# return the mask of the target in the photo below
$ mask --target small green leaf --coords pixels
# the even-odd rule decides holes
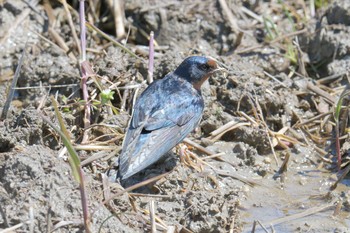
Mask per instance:
[[[114,99],[113,95],[114,95],[115,92],[108,89],[104,90],[100,93],[101,100],[101,104],[103,105],[107,103],[109,101]]]
[[[79,184],[82,182],[81,177],[79,172],[80,168],[80,159],[71,142],[69,134],[64,124],[63,119],[58,109],[58,105],[55,99],[51,95],[51,100],[53,104],[56,115],[60,125],[60,129],[59,129],[53,124],[47,120],[46,120],[49,125],[58,133],[59,133],[63,141],[63,142],[67,149],[69,154],[70,154],[69,159],[68,158],[72,171],[72,173],[74,177]]]

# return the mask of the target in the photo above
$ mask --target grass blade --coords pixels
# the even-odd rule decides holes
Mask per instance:
[[[0,119],[3,120],[7,118],[7,114],[10,107],[11,102],[13,99],[15,91],[15,87],[16,87],[20,72],[23,62],[24,57],[26,52],[26,47],[27,43],[26,43],[21,56],[19,60],[19,62],[15,72],[14,77],[12,81],[8,95],[5,103],[3,109]]]

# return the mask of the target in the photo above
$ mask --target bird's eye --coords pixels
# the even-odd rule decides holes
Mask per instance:
[[[204,71],[208,71],[212,68],[207,64],[202,64],[198,67],[202,70]]]

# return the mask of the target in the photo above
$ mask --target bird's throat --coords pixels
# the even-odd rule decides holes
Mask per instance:
[[[208,75],[206,76],[199,81],[197,82],[195,82],[192,84],[195,89],[199,91],[201,90],[201,87],[204,82],[208,79],[210,75]]]

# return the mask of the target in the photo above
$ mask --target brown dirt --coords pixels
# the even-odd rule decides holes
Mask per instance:
[[[203,88],[206,107],[200,127],[188,137],[214,153],[221,153],[220,159],[193,160],[189,163],[180,162],[176,148],[163,160],[134,176],[125,187],[170,171],[166,177],[138,189],[114,197],[109,205],[103,203],[109,190],[111,196],[124,188],[117,183],[107,182],[106,174],[116,161],[131,112],[135,89],[125,91],[124,86],[138,84],[144,90],[148,64],[130,56],[89,30],[87,35],[88,59],[100,79],[103,88],[108,90],[114,82],[115,95],[112,104],[118,110],[114,113],[108,105],[96,105],[92,112],[92,124],[87,145],[99,145],[110,148],[90,151],[81,147],[83,131],[83,106],[80,85],[80,71],[76,60],[79,56],[63,6],[57,2],[52,3],[54,22],[50,21],[42,2],[30,6],[24,1],[0,1],[0,113],[3,109],[9,88],[23,50],[26,50],[14,97],[7,118],[0,121],[0,231],[15,228],[12,232],[83,232],[84,228],[79,185],[75,182],[59,135],[42,120],[42,115],[48,116],[53,123],[58,124],[49,95],[56,96],[67,128],[84,164],[83,168],[91,220],[92,232],[150,232],[149,207],[151,201],[155,201],[155,214],[159,219],[157,229],[163,233],[175,226],[175,232],[251,232],[257,220],[270,232],[306,232],[350,232],[348,178],[344,179],[335,190],[329,190],[337,178],[334,138],[333,114],[329,114],[329,122],[324,116],[318,121],[300,125],[311,118],[323,113],[334,112],[334,106],[325,95],[312,91],[307,84],[312,83],[336,100],[348,82],[350,55],[350,5],[347,0],[334,1],[316,9],[316,14],[312,17],[308,0],[304,5],[296,1],[226,1],[243,36],[239,44],[239,33],[233,29],[219,1],[124,1],[125,27],[130,30],[126,46],[147,61],[147,34],[153,29],[157,43],[155,58],[155,79],[161,78],[176,67],[186,57],[193,54],[208,55],[218,59],[228,71],[213,78]],[[114,19],[104,0],[100,8],[94,10],[99,21],[93,21],[97,26],[113,36]],[[242,124],[216,138],[210,133],[231,121]],[[70,49],[67,55],[48,30],[49,23]],[[76,29],[79,34],[77,1],[68,1],[72,6],[71,12]],[[99,100],[99,91],[93,82],[89,82],[90,97]],[[245,12],[242,7],[267,20],[265,25]],[[279,174],[279,168],[290,154],[287,171]],[[190,147],[189,151],[202,159],[209,155]],[[347,161],[346,141],[342,150],[344,167]],[[87,7],[88,20],[94,20],[91,7]],[[331,75],[336,77],[328,81],[316,81]],[[254,232],[266,232],[258,223]],[[269,20],[275,24],[275,28],[267,26]],[[123,105],[123,95],[128,97]]]

